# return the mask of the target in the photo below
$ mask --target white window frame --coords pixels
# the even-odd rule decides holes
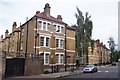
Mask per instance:
[[[42,23],[43,25],[42,21],[39,20],[37,24],[37,29],[39,30],[43,30]],[[39,22],[41,22],[41,26],[39,26]]]
[[[49,65],[50,64],[50,52],[44,52],[44,65]],[[46,63],[46,54],[49,54],[49,56],[48,63]]]
[[[50,26],[51,24],[50,23],[47,23],[47,25],[46,25],[46,31],[50,31]],[[49,24],[49,26],[48,25]],[[48,28],[49,27],[49,28]]]
[[[57,38],[56,37],[56,41],[58,39],[58,46],[58,47],[55,48],[63,49],[64,45],[64,39],[60,38]],[[63,44],[61,48],[61,40],[63,40]],[[56,43],[57,43],[57,42],[56,42]]]
[[[36,21],[39,22],[40,20],[41,24],[41,30],[48,31],[50,31],[50,25],[49,28],[48,30],[48,24],[52,25],[51,24],[51,22],[49,21],[47,21],[39,19]],[[45,28],[46,29],[43,29],[44,23],[46,23]],[[37,26],[38,26],[38,25],[37,24]],[[36,29],[35,28],[35,30],[36,30]],[[38,30],[39,30],[39,29],[38,28]]]
[[[49,48],[50,46],[50,36],[48,36],[40,35],[40,39],[42,37],[44,37],[44,41],[43,46],[39,46],[41,47],[45,47]],[[48,46],[46,46],[46,38],[49,38]],[[40,43],[41,43],[41,42],[40,41]]]
[[[65,26],[57,23],[54,23],[52,24],[57,26],[54,26],[55,30],[55,33],[59,33],[64,34],[64,32],[62,32],[62,26],[64,30],[65,28]],[[60,26],[60,30],[61,31],[57,32],[58,28],[59,25]]]
[[[58,63],[55,64],[58,64],[64,64],[64,55],[66,54],[63,53],[55,53],[56,56],[58,54]],[[63,59],[62,63],[61,62],[61,55],[63,55]]]

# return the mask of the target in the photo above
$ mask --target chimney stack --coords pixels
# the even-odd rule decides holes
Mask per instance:
[[[41,11],[36,11],[36,14],[39,14],[40,12]]]
[[[0,41],[3,41],[3,35],[1,35]]]
[[[44,8],[44,14],[49,17],[50,15],[50,8],[51,8],[48,3],[47,3]]]
[[[9,31],[7,29],[5,33],[5,38],[9,36],[8,35]]]
[[[59,15],[57,17],[58,20],[62,21],[62,17],[63,16]]]
[[[13,33],[16,28],[17,24],[16,22],[15,22],[14,21],[12,27],[13,25],[12,30]]]

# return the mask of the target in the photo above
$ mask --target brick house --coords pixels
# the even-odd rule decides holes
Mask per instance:
[[[23,24],[18,27],[17,26],[16,22],[13,23],[12,27],[12,33],[8,34],[9,33],[7,29],[5,33],[5,37],[3,40],[4,44],[3,47],[3,51],[8,51],[8,54],[6,55],[16,58],[14,57],[18,57],[27,58],[25,57],[32,59],[30,58],[40,57],[41,61],[43,65],[43,69],[51,69],[51,65],[52,66],[63,69],[66,65],[75,65],[75,56],[76,58],[75,49],[75,29],[69,26],[64,22],[62,20],[62,16],[60,15],[56,16],[58,17],[56,18],[50,15],[50,8],[51,8],[48,3],[47,3],[44,8],[44,12],[36,11],[36,13],[32,18],[28,20]]]
[[[90,46],[88,49],[89,52],[88,53],[88,60],[89,64],[105,64],[109,62],[110,62],[110,55],[109,50],[105,45],[104,46],[102,42],[101,44],[99,39],[95,41],[94,44],[94,50],[92,54],[91,50],[92,51]]]

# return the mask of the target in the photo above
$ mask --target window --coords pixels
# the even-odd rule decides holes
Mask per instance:
[[[38,21],[38,29],[42,29],[42,22],[40,21]]]
[[[49,39],[50,38],[46,37],[46,47],[50,46],[49,45]]]
[[[56,32],[60,32],[60,26],[57,26],[57,28]]]
[[[40,40],[40,46],[44,46],[44,37],[41,37]]]
[[[50,43],[49,41],[49,37],[41,37],[40,42],[40,46],[45,47],[49,47],[49,43]]]
[[[63,48],[63,40],[60,40],[60,48]]]
[[[50,23],[47,23],[47,31],[50,31]]]
[[[59,54],[56,54],[56,63],[59,63]]]
[[[45,64],[49,64],[49,54],[46,54],[45,57]]]
[[[54,25],[54,30],[56,33],[56,25]]]
[[[58,49],[59,45],[59,39],[56,39],[56,46]]]
[[[64,29],[65,28],[61,27],[61,33],[64,33]]]
[[[63,63],[63,54],[61,54],[60,57],[60,63]]]
[[[46,30],[46,22],[43,22],[43,30]]]

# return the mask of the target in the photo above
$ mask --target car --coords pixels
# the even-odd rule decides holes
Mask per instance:
[[[97,72],[97,67],[94,65],[86,65],[83,69],[83,73],[92,72]]]
[[[112,66],[116,66],[116,62],[112,62],[111,66],[112,64]]]

